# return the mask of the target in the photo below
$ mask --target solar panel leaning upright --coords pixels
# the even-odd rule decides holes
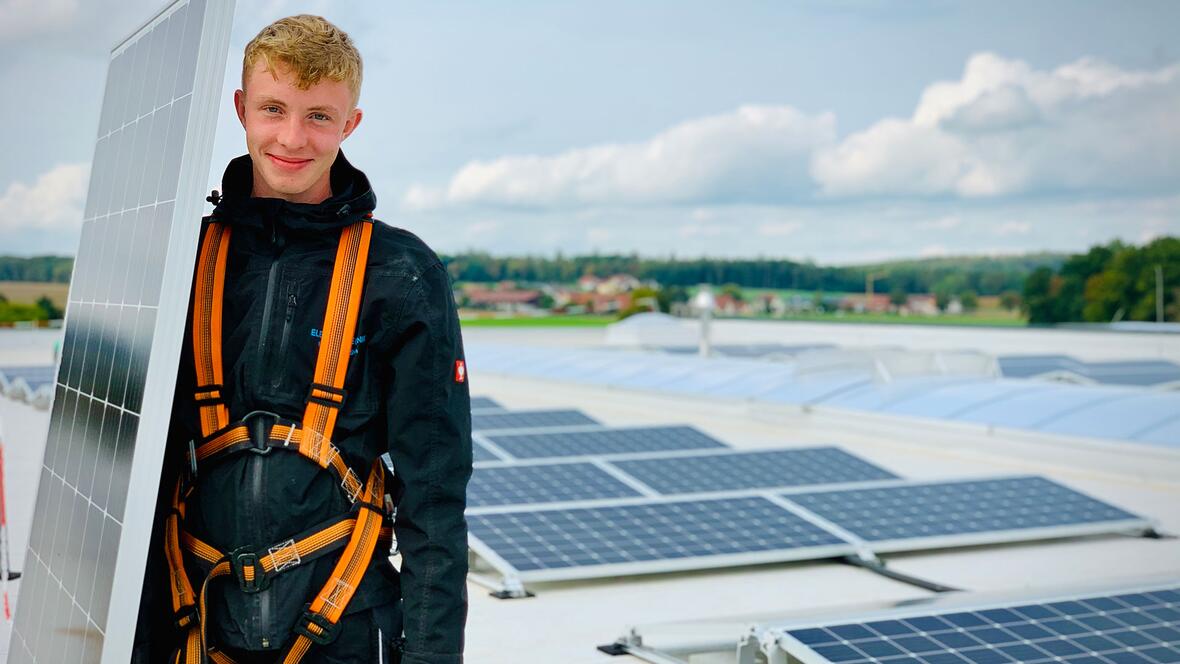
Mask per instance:
[[[111,51],[78,253],[67,306],[62,357],[56,376],[55,396],[8,661],[14,664],[124,663],[130,660],[136,611],[140,596],[188,302],[199,227],[234,8],[234,0],[176,0],[155,14]]]

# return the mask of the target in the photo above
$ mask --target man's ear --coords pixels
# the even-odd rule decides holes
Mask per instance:
[[[360,123],[363,117],[363,112],[360,108],[356,108],[351,112],[351,116],[346,120],[341,141],[347,138],[357,127]]]
[[[245,127],[245,92],[241,89],[237,89],[234,94],[234,101],[237,115],[244,129]]]

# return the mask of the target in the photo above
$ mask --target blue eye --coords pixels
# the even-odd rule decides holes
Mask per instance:
[[[280,111],[280,109],[276,106],[271,105],[269,106],[265,106],[264,105],[263,110],[269,112],[273,109],[275,112]]]
[[[323,121],[328,121],[332,118],[322,113],[316,113],[312,115],[318,120]]]

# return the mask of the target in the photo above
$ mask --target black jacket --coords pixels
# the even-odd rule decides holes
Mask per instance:
[[[467,379],[457,380],[455,362],[465,358],[449,275],[435,253],[414,234],[375,221],[355,339],[344,386],[347,396],[332,436],[344,459],[362,479],[380,453],[389,452],[397,475],[391,491],[397,503],[395,533],[400,551],[400,576],[383,555],[376,556],[345,615],[399,600],[404,632],[403,664],[457,664],[461,659],[466,612],[467,534],[464,516],[466,485],[471,473],[470,404]],[[312,376],[340,230],[373,210],[376,200],[366,177],[340,153],[330,171],[333,196],[319,204],[298,204],[270,198],[251,198],[252,164],[248,154],[232,160],[223,175],[223,194],[211,216],[232,228],[226,271],[222,334],[225,389],[231,421],[257,409],[300,421]],[[333,477],[295,454],[242,453],[203,472],[195,495],[189,499],[186,529],[224,551],[275,544],[348,509]],[[233,581],[216,581],[210,588],[210,642],[250,650],[279,650],[290,638],[293,624],[329,575],[337,556],[333,555],[276,576],[270,590],[245,595]],[[190,308],[169,437],[162,496],[169,492],[189,439],[200,439],[199,419],[192,398],[194,386]],[[166,583],[158,518],[147,582]],[[145,589],[145,607],[155,603],[168,613],[167,586]],[[203,577],[197,569],[189,568],[195,584]]]

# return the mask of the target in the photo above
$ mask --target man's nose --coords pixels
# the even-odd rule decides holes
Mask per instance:
[[[292,149],[297,149],[303,146],[306,142],[306,133],[301,118],[296,117],[294,114],[289,114],[283,123],[282,127],[277,138],[280,143],[285,147]]]

